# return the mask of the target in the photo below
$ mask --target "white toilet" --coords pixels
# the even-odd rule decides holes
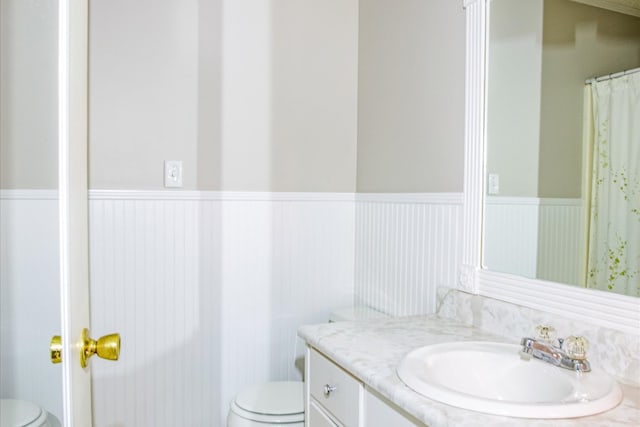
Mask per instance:
[[[37,405],[26,401],[10,399],[0,399],[0,427],[50,427],[51,425],[48,420],[48,413]]]
[[[250,386],[239,392],[231,404],[227,419],[227,427],[260,427],[271,426],[304,427],[304,392],[303,383],[299,381],[285,381],[283,382],[271,382]],[[368,320],[387,316],[375,310],[364,307],[356,307],[337,310],[331,313],[329,320],[331,322],[353,320]]]
[[[303,383],[298,381],[284,381],[282,382],[272,382],[250,386],[244,389],[239,393],[231,404],[227,420],[227,427],[283,426],[292,427],[304,427],[304,396]]]

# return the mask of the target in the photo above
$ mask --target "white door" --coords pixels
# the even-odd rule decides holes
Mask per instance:
[[[86,171],[87,111],[87,0],[60,0],[56,2],[26,2],[22,0],[1,0],[0,5],[0,122],[1,167],[0,182],[0,320],[0,396],[31,401],[43,407],[66,426],[91,427],[91,394],[89,370],[80,368],[80,349],[77,344],[83,328],[89,327],[87,247],[87,175]],[[50,365],[44,357],[49,340],[53,334],[62,336],[62,368]],[[55,346],[52,359],[60,349]]]
[[[90,329],[88,247],[88,176],[87,172],[88,110],[88,0],[59,0],[59,55],[60,59],[59,76],[59,153],[60,233],[60,272],[62,332],[63,396],[63,423],[65,427],[92,427],[92,407],[90,363],[86,358],[95,352],[102,356],[103,351],[112,353],[106,357],[116,357],[119,350],[119,337],[117,337],[117,349],[102,347],[102,343],[91,341],[87,334]]]
[[[2,33],[0,48],[1,182],[0,231],[0,319],[2,323],[0,330],[0,395],[34,402],[48,410],[66,426],[91,426],[91,395],[89,371],[80,367],[77,342],[83,328],[89,326],[87,258],[86,109],[87,53],[87,0],[61,0],[54,2],[28,2],[21,0],[0,0],[0,22]],[[49,339],[53,334],[62,336],[62,376],[60,366],[51,366],[44,357]]]

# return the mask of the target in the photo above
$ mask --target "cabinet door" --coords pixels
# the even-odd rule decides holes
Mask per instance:
[[[426,425],[411,416],[376,392],[371,390],[365,386],[364,399],[364,425],[367,427],[423,427]]]
[[[309,407],[308,422],[307,427],[338,427],[317,405],[315,402],[311,402]]]

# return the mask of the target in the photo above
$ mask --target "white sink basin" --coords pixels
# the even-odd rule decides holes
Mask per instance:
[[[523,360],[520,356],[520,345],[485,342],[455,342],[426,346],[415,350],[404,357],[397,369],[400,379],[413,390],[427,397],[453,406],[492,414],[526,418],[567,418],[591,415],[609,410],[617,405],[622,399],[622,392],[615,380],[603,372],[595,369],[587,373],[580,373],[557,367],[537,359]]]

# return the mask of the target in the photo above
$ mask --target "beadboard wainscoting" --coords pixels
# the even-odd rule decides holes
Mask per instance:
[[[122,336],[121,360],[117,363],[93,363],[94,409],[97,426],[197,426],[222,425],[231,399],[244,385],[269,380],[301,379],[303,346],[295,334],[300,324],[326,321],[332,308],[351,305],[353,301],[354,205],[353,194],[185,193],[95,192],[90,195],[92,327],[97,333],[119,331]]]
[[[420,194],[371,194],[361,193],[357,195],[356,212],[355,283],[356,303],[366,305],[395,316],[434,313],[436,306],[436,289],[441,286],[454,286],[461,260],[462,212],[462,195],[446,193]]]
[[[506,272],[527,277],[533,277],[562,283],[577,284],[584,283],[584,244],[586,235],[584,209],[580,199],[527,198],[515,197],[488,197],[486,203],[485,219],[484,256],[483,265],[492,271]]]
[[[585,282],[586,266],[586,242],[587,234],[585,210],[581,199],[555,199],[545,198],[540,200],[540,205],[538,253],[538,264],[537,277],[544,280],[583,286]]]
[[[326,322],[332,309],[363,303],[394,315],[430,313],[435,309],[436,287],[454,285],[461,246],[461,194],[250,193],[165,191],[94,191],[90,192],[89,210],[92,337],[119,331],[123,340],[119,362],[92,359],[95,427],[195,426],[223,425],[230,400],[244,385],[267,380],[301,379],[303,346],[296,333],[299,324]],[[57,207],[55,192],[2,191],[2,255],[1,259],[2,313],[2,395],[34,400],[58,416],[61,412],[59,368],[40,356],[53,334],[59,333],[58,288],[44,284],[58,284]],[[37,381],[21,381],[33,377],[53,376],[51,391]],[[39,358],[36,365],[16,351]]]
[[[59,419],[62,415],[62,379],[60,366],[53,366],[48,358],[48,347],[52,336],[60,334],[60,311],[58,225],[58,214],[57,191],[43,191],[1,190],[0,195],[0,398],[17,398],[35,402]]]

